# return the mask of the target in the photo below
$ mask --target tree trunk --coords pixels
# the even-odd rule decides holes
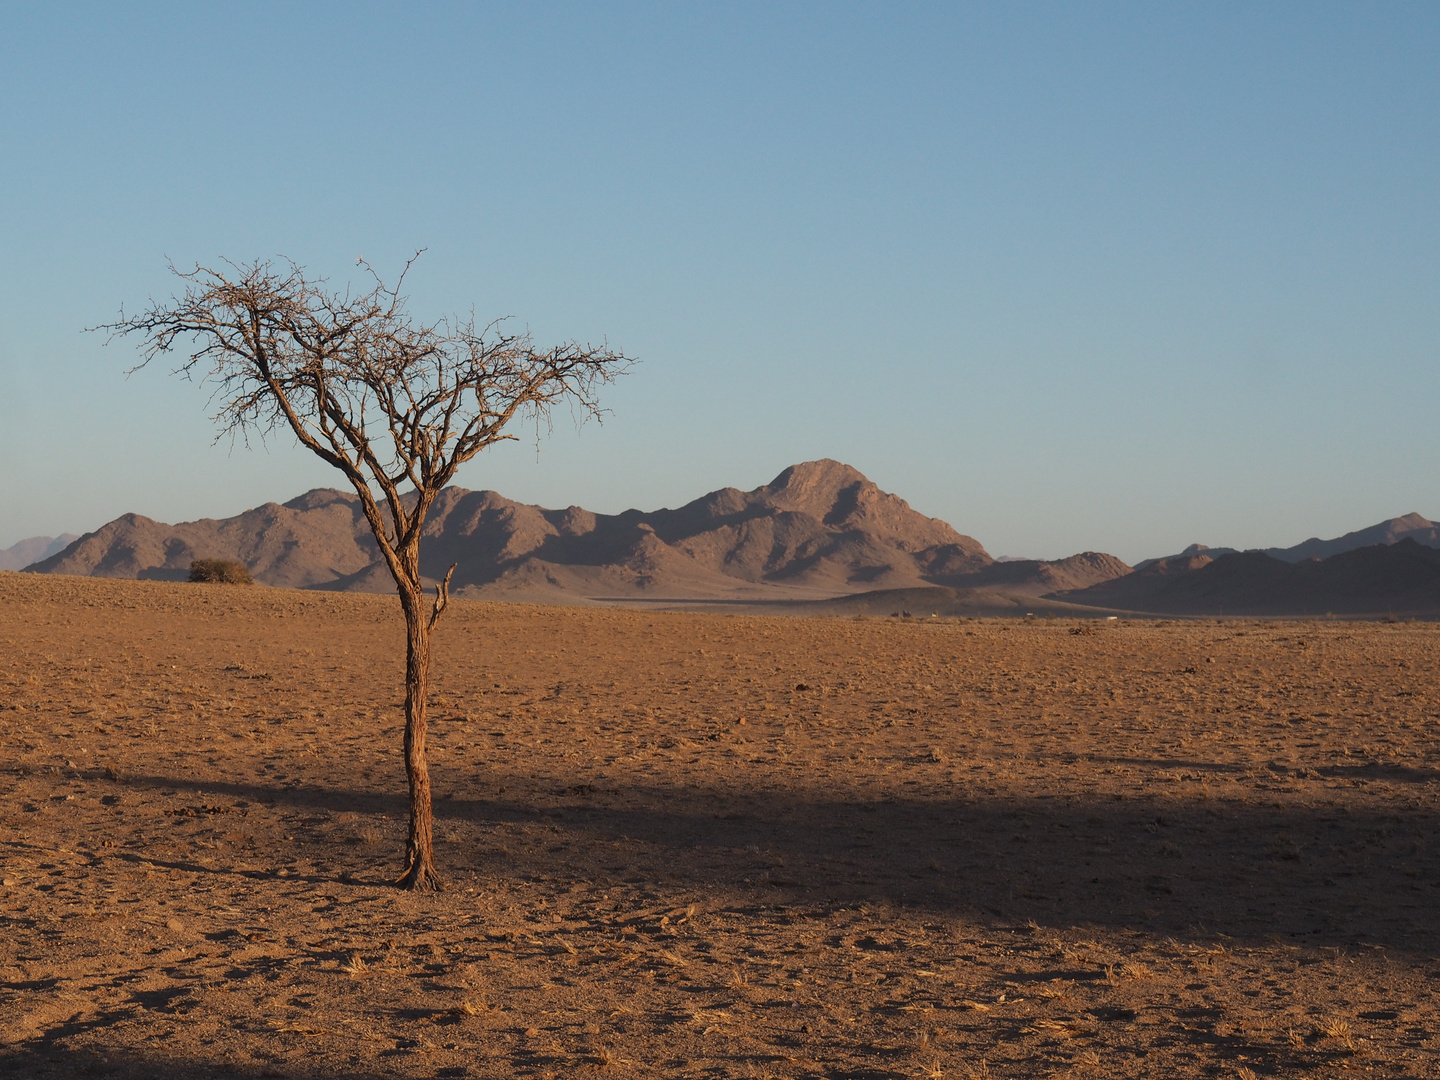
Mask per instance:
[[[410,810],[406,871],[397,883],[400,887],[415,891],[437,891],[443,886],[433,864],[433,819],[432,796],[426,754],[427,715],[427,694],[430,659],[430,630],[424,613],[424,593],[418,587],[412,592],[402,591],[401,598],[406,620],[407,642],[404,753],[410,800]]]

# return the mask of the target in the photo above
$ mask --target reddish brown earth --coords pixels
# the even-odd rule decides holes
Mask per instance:
[[[1428,1076],[1440,1071],[1437,802],[1440,786],[1440,630],[1424,624],[801,618],[455,603],[438,630],[433,739],[440,861],[451,887],[437,898],[405,895],[384,885],[399,869],[405,810],[399,755],[400,630],[389,597],[0,573],[0,785],[0,1074],[18,1076],[1217,1077]]]

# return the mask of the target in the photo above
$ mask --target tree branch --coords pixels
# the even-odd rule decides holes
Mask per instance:
[[[428,623],[427,630],[433,630],[441,614],[448,605],[450,581],[458,564],[452,563],[441,582],[436,588],[436,598]]]

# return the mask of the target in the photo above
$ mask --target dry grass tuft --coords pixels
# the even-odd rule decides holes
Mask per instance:
[[[357,953],[351,953],[348,961],[340,966],[340,970],[345,972],[353,978],[359,978],[367,974],[369,968],[367,963],[362,956]]]
[[[1113,986],[1127,980],[1143,980],[1153,977],[1153,973],[1147,965],[1140,962],[1120,961],[1115,963],[1103,965],[1107,983]]]
[[[631,1063],[629,1059],[619,1057],[613,1049],[604,1045],[597,1045],[593,1052],[593,1063],[599,1068],[612,1068]]]
[[[1354,1051],[1356,1047],[1353,1032],[1348,1022],[1341,1018],[1335,1017],[1327,1020],[1320,1027],[1320,1034],[1325,1038],[1339,1043],[1348,1050]]]

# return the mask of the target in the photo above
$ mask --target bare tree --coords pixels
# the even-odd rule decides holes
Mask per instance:
[[[212,384],[221,433],[247,435],[287,427],[304,446],[344,474],[353,487],[399,594],[407,631],[404,755],[411,800],[405,872],[396,883],[414,891],[441,887],[433,859],[433,810],[426,754],[426,699],[433,630],[447,603],[452,564],[427,612],[420,568],[420,548],[426,513],[460,466],[490,444],[517,437],[505,430],[516,417],[546,419],[552,406],[568,401],[582,418],[600,415],[595,391],[624,371],[630,359],[607,348],[569,344],[537,352],[528,334],[505,334],[499,322],[477,327],[473,317],[421,323],[411,318],[400,290],[414,258],[391,289],[368,267],[374,287],[361,295],[335,292],[292,262],[237,264],[175,272],[186,284],[183,294],[97,329],[144,336],[140,368],[162,353],[188,355],[176,371]]]

